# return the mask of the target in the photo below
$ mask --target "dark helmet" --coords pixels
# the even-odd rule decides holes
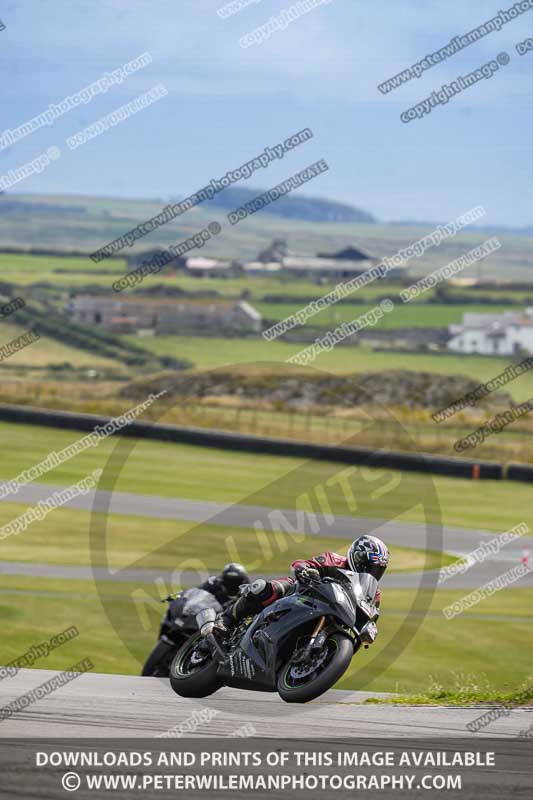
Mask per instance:
[[[251,582],[244,566],[238,563],[232,562],[224,566],[220,577],[224,586],[230,595],[234,595],[238,593],[238,589],[241,584],[245,584]]]
[[[389,563],[389,552],[387,547],[381,539],[370,535],[365,535],[356,539],[349,548],[347,555],[348,564],[351,570],[356,572],[369,574],[379,581],[383,575]]]

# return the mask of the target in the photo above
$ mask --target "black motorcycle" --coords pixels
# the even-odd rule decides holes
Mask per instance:
[[[176,693],[185,697],[203,697],[211,694],[223,686],[260,691],[278,692],[285,702],[307,702],[321,695],[335,684],[347,669],[353,656],[363,646],[368,647],[377,637],[376,619],[380,615],[375,603],[378,582],[371,576],[337,568],[333,576],[307,583],[296,583],[291,593],[276,601],[253,618],[247,618],[237,625],[225,642],[221,642],[213,625],[216,616],[212,610],[203,610],[198,616],[198,627],[203,628],[204,636],[199,633],[188,640],[177,653],[170,670],[170,683]]]
[[[170,673],[170,666],[177,652],[184,643],[199,630],[196,619],[199,612],[204,609],[210,609],[215,615],[223,609],[213,595],[205,590],[197,588],[192,588],[166,598],[161,602],[168,602],[168,609],[162,620],[159,633],[159,639],[145,662],[141,675],[147,677],[168,677]]]

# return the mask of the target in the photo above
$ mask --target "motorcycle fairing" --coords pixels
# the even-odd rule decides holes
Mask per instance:
[[[276,682],[279,650],[291,631],[324,616],[336,618],[340,624],[354,630],[359,608],[337,582],[322,583],[307,586],[297,585],[294,592],[276,601],[257,615],[246,631],[238,646],[231,651],[219,669],[219,674],[227,686],[267,691],[276,691]],[[358,574],[340,570],[346,575],[357,598],[357,588],[361,598],[367,595],[368,581],[361,587]],[[371,576],[363,576],[372,580]]]

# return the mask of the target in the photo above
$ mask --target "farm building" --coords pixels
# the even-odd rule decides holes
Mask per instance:
[[[139,332],[159,334],[233,335],[260,332],[262,325],[262,315],[246,301],[236,302],[208,298],[189,300],[178,298],[126,297],[112,297],[108,295],[78,295],[70,303],[67,310],[75,322],[86,325],[96,325],[116,333],[130,333]]]
[[[178,271],[198,278],[219,277],[228,278],[239,277],[243,271],[242,266],[237,262],[202,256],[176,256],[165,265],[162,274],[170,274]],[[168,252],[159,248],[155,248],[126,256],[128,271],[132,271],[140,267],[146,262],[151,261],[156,257]]]
[[[185,268],[187,273],[194,277],[206,278],[213,277],[232,278],[239,277],[243,272],[243,268],[238,262],[232,261],[222,261],[214,258],[210,258],[199,256],[187,258],[185,261]]]
[[[348,247],[333,254],[319,254],[315,256],[306,256],[290,253],[284,240],[274,240],[270,246],[260,253],[257,260],[244,265],[245,272],[249,274],[258,273],[277,272],[282,276],[309,279],[318,282],[339,281],[348,280],[359,275],[377,263],[376,259],[358,248]]]
[[[151,261],[157,256],[166,255],[167,251],[161,248],[152,248],[154,249],[140,251],[136,253],[128,254],[126,260],[128,271],[132,271],[140,267],[143,263]],[[177,256],[165,265],[164,271],[169,272],[185,269],[187,258],[184,256]]]

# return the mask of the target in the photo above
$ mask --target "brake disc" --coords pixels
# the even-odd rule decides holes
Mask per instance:
[[[296,665],[292,666],[290,670],[290,676],[293,678],[298,679],[306,677],[314,672],[323,664],[327,657],[327,650],[325,650],[309,664],[300,666]]]

